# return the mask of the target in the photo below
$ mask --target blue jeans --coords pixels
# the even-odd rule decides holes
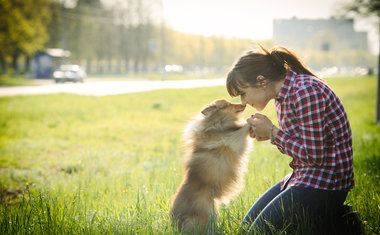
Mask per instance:
[[[248,212],[245,217],[242,224],[243,228],[248,230],[250,234],[256,233],[263,234],[272,234],[274,230],[282,229],[290,223],[290,222],[294,224],[294,220],[306,215],[312,215],[324,220],[329,220],[329,215],[335,215],[342,206],[347,196],[347,192],[339,191],[332,191],[309,188],[293,187],[289,187],[281,191],[280,182],[273,186],[260,197],[254,204]]]

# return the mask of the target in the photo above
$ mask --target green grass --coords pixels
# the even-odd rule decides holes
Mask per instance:
[[[200,111],[203,105],[217,98],[227,98],[235,102],[240,100],[229,98],[224,87],[181,90],[162,90],[133,94],[99,97],[63,94],[51,95],[19,96],[0,98],[0,234],[24,234],[28,233],[47,234],[101,234],[176,234],[167,214],[172,197],[182,178],[183,155],[181,133],[187,122]],[[372,77],[344,77],[327,80],[344,103],[352,127],[354,148],[354,164],[356,187],[349,193],[346,203],[352,204],[355,210],[360,212],[367,234],[380,233],[380,190],[379,186],[380,152],[380,125],[374,124],[375,110],[376,78]],[[215,228],[215,233],[232,234],[236,232],[245,213],[264,191],[290,171],[288,165],[290,158],[280,153],[267,142],[255,142],[249,161],[248,171],[245,176],[245,189],[227,205],[221,208],[220,225]],[[263,112],[276,122],[274,107],[272,103]],[[248,107],[242,116],[246,117],[257,111]]]
[[[15,86],[31,85],[35,85],[34,81],[32,79],[28,79],[22,76],[12,77],[8,76],[0,75],[0,87]]]
[[[225,76],[222,74],[203,75],[199,74],[188,74],[170,73],[166,73],[164,77],[158,73],[147,73],[135,74],[131,73],[126,75],[91,75],[85,79],[85,81],[98,80],[105,80],[103,81],[110,80],[167,80],[165,81],[174,80],[183,80],[198,79],[202,79],[219,78]],[[0,75],[0,87],[21,86],[25,86],[38,85],[37,80],[20,76],[14,77],[6,75]],[[54,83],[53,79],[47,79],[53,81]]]

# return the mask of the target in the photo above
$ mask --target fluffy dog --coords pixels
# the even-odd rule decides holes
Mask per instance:
[[[230,198],[242,189],[243,183],[243,175],[246,170],[247,157],[251,142],[248,137],[250,126],[237,116],[245,109],[245,105],[238,104],[234,104],[222,99],[214,101],[203,109],[198,117],[189,123],[185,131],[184,136],[185,146],[188,152],[185,164],[185,176],[174,197],[169,213],[178,226],[179,230],[185,233],[196,231],[204,231],[210,217],[218,218],[218,204],[223,203],[227,204]]]

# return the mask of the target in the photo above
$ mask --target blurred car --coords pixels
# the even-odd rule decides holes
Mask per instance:
[[[53,73],[53,77],[56,83],[69,81],[76,82],[83,82],[86,77],[86,73],[84,69],[81,66],[77,65],[61,65],[60,68]]]

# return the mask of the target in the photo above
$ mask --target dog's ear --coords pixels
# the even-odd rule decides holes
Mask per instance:
[[[204,116],[208,116],[217,108],[214,106],[208,106],[204,108],[201,112]]]

